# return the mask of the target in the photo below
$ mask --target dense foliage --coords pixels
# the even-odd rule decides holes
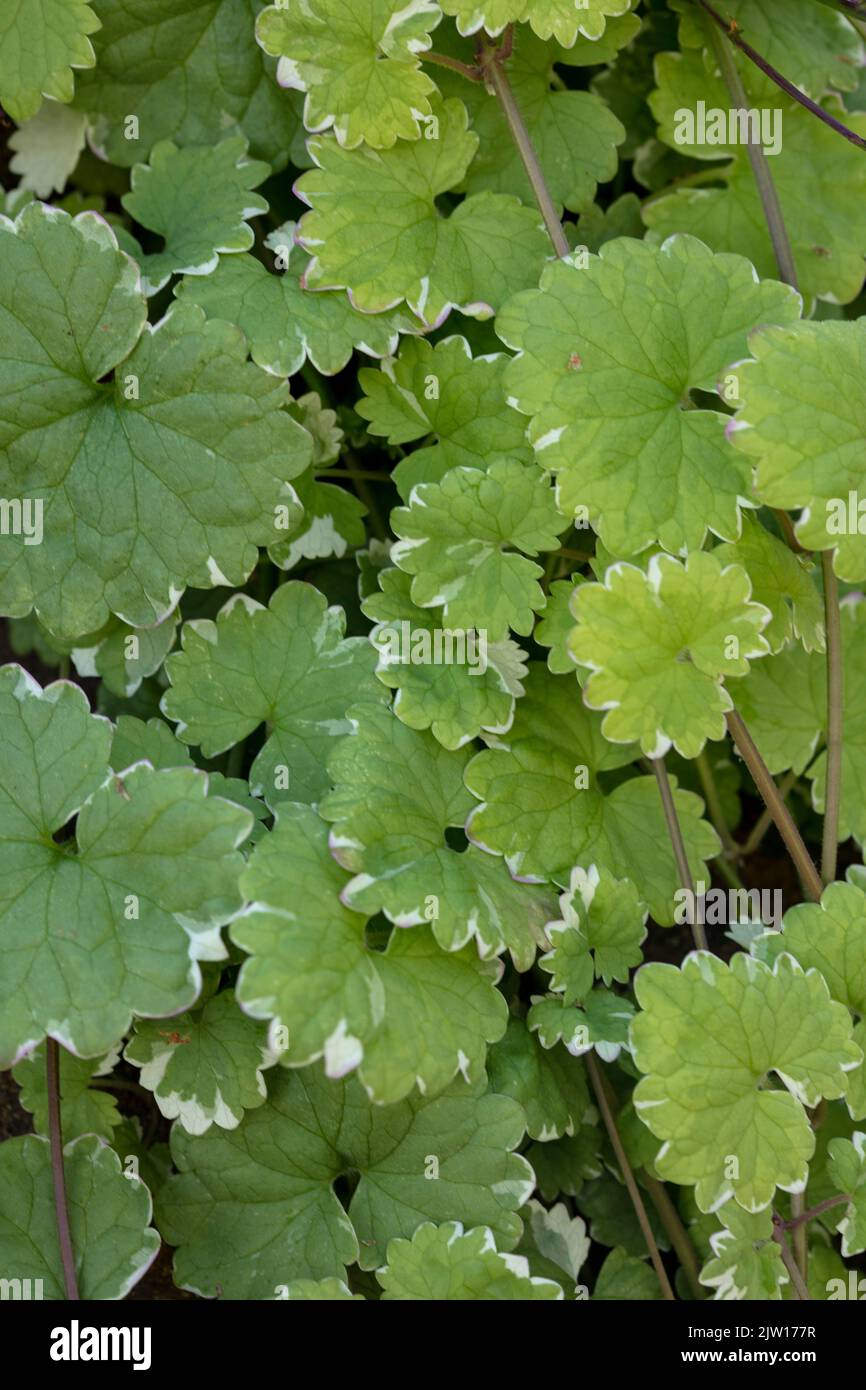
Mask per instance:
[[[226,1299],[778,1299],[855,1297],[866,1244],[866,305],[866,5],[799,0],[281,0],[43,0],[6,6],[0,21],[0,101],[8,116],[0,242],[0,605],[7,637],[0,686],[0,1058],[20,1107],[0,1149],[0,1279],[42,1281],[45,1298],[120,1299],[172,1259],[176,1287]]]

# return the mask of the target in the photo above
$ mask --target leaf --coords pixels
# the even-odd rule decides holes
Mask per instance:
[[[421,1222],[452,1220],[490,1227],[499,1244],[512,1249],[522,1230],[516,1211],[529,1194],[532,1178],[527,1161],[511,1152],[524,1132],[519,1107],[505,1097],[489,1095],[460,1081],[434,1101],[417,1098],[380,1110],[370,1104],[357,1081],[334,1084],[312,1070],[278,1073],[266,1105],[246,1115],[237,1131],[215,1131],[193,1140],[177,1127],[172,1130],[172,1153],[179,1175],[169,1181],[157,1209],[163,1238],[179,1248],[174,1260],[179,1284],[211,1297],[221,1288],[223,1298],[261,1298],[295,1278],[343,1277],[343,1265],[358,1261],[364,1270],[382,1265],[388,1240],[411,1236]],[[333,1191],[334,1181],[351,1170],[360,1176],[346,1212]],[[439,1170],[435,1182],[424,1174]]]
[[[633,1004],[609,991],[599,988],[589,992],[582,1007],[567,1006],[560,994],[534,999],[527,1017],[527,1027],[536,1033],[543,1048],[552,1049],[560,1040],[572,1056],[578,1057],[594,1049],[605,1062],[615,1061],[623,1047],[628,1047],[629,1026],[634,1015]]]
[[[589,1111],[590,1118],[576,1131],[574,1136],[555,1141],[531,1143],[525,1152],[535,1171],[538,1190],[546,1201],[553,1201],[558,1194],[574,1195],[581,1191],[585,1179],[596,1179],[602,1170],[599,1156],[602,1136],[596,1122],[597,1117],[594,1111]]]
[[[423,0],[402,7],[393,0],[371,0],[348,6],[336,0],[311,0],[301,8],[291,11],[284,5],[273,5],[261,12],[256,23],[256,39],[266,52],[279,58],[276,77],[281,86],[305,91],[304,124],[315,133],[332,128],[341,145],[352,149],[363,142],[370,147],[389,148],[399,139],[418,139],[421,133],[419,119],[430,115],[429,95],[437,90],[434,81],[421,70],[418,55],[431,47],[430,33],[442,17],[438,4]]]
[[[66,1143],[85,1134],[94,1134],[111,1143],[113,1130],[122,1122],[115,1096],[109,1092],[89,1087],[93,1079],[109,1075],[119,1060],[119,1050],[115,1047],[100,1059],[79,1059],[62,1047],[59,1051],[59,1072],[61,1103],[62,1134]],[[13,1069],[13,1078],[22,1089],[18,1098],[21,1106],[32,1113],[34,1129],[37,1134],[48,1135],[48,1101],[45,1046],[41,1046],[23,1056]]]
[[[834,547],[833,568],[842,579],[856,581],[866,579],[866,507],[859,497],[863,476],[862,458],[866,415],[855,387],[866,369],[866,327],[863,323],[801,323],[796,330],[767,329],[753,335],[748,344],[753,358],[738,365],[741,402],[731,434],[734,444],[757,461],[756,492],[768,505],[785,509],[804,508],[795,529],[802,547],[819,551]]]
[[[811,778],[814,808],[823,812],[826,793],[826,751],[813,758],[822,738],[826,738],[826,663],[821,653],[806,653],[796,645],[762,661],[737,687],[737,705],[772,774],[791,768]],[[866,606],[856,599],[841,606],[841,650],[845,675],[843,701],[843,740],[839,841],[853,835],[866,840],[866,645],[863,635],[866,624]]]
[[[662,1296],[657,1277],[645,1260],[629,1254],[621,1247],[617,1247],[608,1254],[598,1274],[592,1296],[592,1301],[660,1300]]]
[[[138,1178],[122,1172],[119,1157],[95,1135],[83,1135],[64,1147],[64,1168],[71,1237],[80,1296],[86,1300],[122,1300],[155,1259],[160,1243],[158,1233],[150,1227],[152,1204],[147,1188]],[[52,1300],[66,1300],[55,1213],[49,1140],[30,1135],[6,1140],[0,1147],[0,1264],[18,1280],[42,1280],[42,1297]]]
[[[83,677],[101,677],[110,691],[119,697],[129,698],[140,688],[142,681],[159,670],[174,643],[179,614],[175,610],[154,627],[136,630],[117,619],[111,619],[98,634],[94,634],[92,640],[84,639],[72,649],[71,658],[79,675]]]
[[[840,1192],[849,1194],[851,1198],[836,1229],[842,1236],[842,1254],[846,1257],[856,1256],[866,1250],[866,1133],[856,1132],[851,1141],[843,1138],[832,1139],[829,1145],[830,1163],[830,1174]]]
[[[531,966],[551,904],[546,894],[512,881],[504,866],[471,846],[462,853],[450,846],[445,835],[449,827],[462,827],[473,801],[462,780],[469,752],[447,752],[429,735],[409,730],[390,711],[369,704],[352,709],[353,733],[338,744],[328,766],[334,788],[319,805],[322,816],[333,823],[331,849],[340,864],[354,875],[341,896],[348,907],[371,915],[380,910],[400,928],[430,922],[436,941],[447,951],[459,950],[475,938],[480,956],[485,960],[508,949],[518,971]]]
[[[95,61],[94,48],[88,36],[100,27],[100,22],[90,5],[83,0],[41,0],[25,5],[22,0],[12,0],[0,22],[0,47],[3,57],[0,66],[0,101],[10,117],[19,125],[36,115],[42,104],[43,95],[58,102],[70,102],[74,89],[73,70],[92,67]]]
[[[574,660],[592,670],[583,692],[589,707],[606,711],[601,727],[605,737],[620,744],[638,741],[646,757],[661,758],[672,745],[685,759],[699,756],[707,741],[725,738],[725,714],[733,708],[733,700],[722,680],[747,674],[751,660],[770,651],[761,633],[772,615],[761,605],[750,602],[751,586],[747,573],[738,565],[723,566],[713,553],[695,551],[682,563],[667,555],[652,556],[647,571],[621,563],[608,568],[604,583],[580,585],[571,600],[578,623],[569,640]]]
[[[601,1178],[594,1180],[581,1189],[576,1205],[582,1213],[590,1218],[590,1234],[593,1242],[610,1247],[622,1247],[625,1253],[635,1258],[645,1255],[647,1248],[646,1238],[638,1222],[632,1202],[623,1183],[609,1172],[605,1172]],[[668,1250],[669,1242],[654,1207],[645,1201],[650,1226],[660,1250]]]
[[[179,145],[213,145],[230,135],[243,134],[250,143],[252,154],[280,170],[288,162],[300,125],[300,103],[277,87],[273,77],[275,62],[265,57],[255,42],[254,23],[261,0],[93,0],[93,7],[103,24],[95,41],[97,67],[78,81],[76,108],[87,112],[93,125],[92,141],[102,157],[124,168],[146,159],[155,143],[169,137]],[[139,123],[132,129],[126,120],[132,112]]]
[[[0,846],[4,959],[0,1021],[0,1065],[9,1066],[48,1034],[81,1057],[102,1057],[128,1028],[133,1013],[159,1018],[190,1006],[201,985],[198,960],[224,957],[218,929],[241,907],[236,883],[242,860],[234,847],[247,835],[251,817],[219,798],[206,798],[207,777],[194,769],[157,772],[143,764],[119,777],[108,776],[108,722],[90,715],[83,691],[64,681],[42,689],[16,665],[0,670],[0,707],[6,750],[0,780]],[[55,839],[77,814],[74,837]]]
[[[782,1260],[781,1246],[773,1239],[773,1214],[768,1208],[753,1214],[744,1210],[734,1201],[728,1200],[720,1211],[722,1228],[709,1238],[714,1257],[705,1264],[699,1275],[701,1284],[714,1290],[714,1300],[781,1300],[783,1286],[790,1281]]]
[[[415,729],[429,728],[445,748],[458,749],[482,732],[503,733],[510,727],[516,699],[523,694],[522,678],[526,675],[525,654],[510,638],[498,643],[469,642],[466,635],[438,626],[436,612],[417,607],[410,598],[411,577],[392,567],[377,576],[381,591],[364,600],[362,611],[376,623],[369,637],[380,653],[377,674],[384,684],[398,692],[392,708],[402,722]]]
[[[824,979],[833,998],[858,1014],[866,1014],[866,891],[852,883],[834,882],[825,887],[820,903],[802,903],[788,909],[783,919],[781,932],[765,932],[754,944],[752,953],[770,965],[782,950],[790,953],[804,969],[817,969]]]
[[[142,258],[143,290],[151,295],[164,286],[173,274],[209,275],[219,263],[218,253],[237,253],[251,249],[255,236],[246,219],[267,212],[267,200],[252,192],[270,173],[268,164],[247,159],[247,141],[235,136],[209,148],[194,146],[179,149],[171,140],[161,141],[152,148],[148,164],[134,165],[131,175],[131,191],[121,199],[123,207],[140,225],[160,235],[166,243],[162,251]]]
[[[490,1050],[489,1069],[491,1090],[509,1096],[520,1103],[525,1113],[527,1134],[532,1138],[544,1142],[574,1134],[588,1113],[589,1103],[585,1074],[582,1067],[559,1051],[545,1052],[522,1019],[511,1016],[505,1037]]]
[[[524,441],[525,424],[520,414],[504,401],[503,372],[509,359],[497,353],[474,357],[467,339],[454,334],[433,344],[424,338],[403,339],[398,357],[386,359],[378,371],[366,367],[359,370],[358,381],[365,393],[356,406],[357,413],[368,423],[368,433],[398,445],[435,435],[437,444],[415,451],[397,465],[393,477],[405,501],[417,483],[438,483],[450,469],[458,466],[485,469],[491,459],[502,455],[517,456],[529,462],[531,455]]]
[[[365,638],[344,638],[345,616],[341,609],[328,606],[326,598],[311,586],[290,580],[275,591],[267,609],[245,595],[234,595],[215,620],[193,620],[182,626],[182,650],[170,656],[165,666],[171,685],[163,700],[164,714],[178,724],[178,735],[184,742],[201,746],[205,757],[213,757],[238,743],[265,723],[266,738],[250,769],[251,790],[272,806],[285,799],[316,801],[328,786],[325,765],[333,740],[350,731],[347,707],[360,698],[383,703],[386,694],[373,677],[375,655]]]
[[[459,467],[450,471],[437,484],[418,484],[411,492],[408,506],[392,510],[391,526],[400,539],[390,551],[394,564],[413,576],[411,598],[420,608],[441,607],[443,620],[450,627],[480,630],[490,642],[504,641],[510,628],[523,635],[531,634],[535,612],[544,606],[545,597],[538,580],[544,569],[525,557],[557,548],[558,534],[567,524],[557,510],[553,490],[538,470],[512,459],[492,462],[486,471]]]
[[[550,676],[541,665],[531,665],[525,695],[518,703],[511,730],[494,747],[477,755],[466,769],[466,784],[481,804],[472,811],[466,826],[470,840],[488,852],[503,855],[513,875],[567,884],[574,864],[587,868],[593,864],[617,876],[627,865],[639,894],[657,923],[672,924],[674,892],[680,887],[654,777],[621,780],[611,789],[604,774],[630,762],[635,750],[608,744],[601,735],[599,717],[584,707],[575,678]],[[699,864],[719,852],[715,832],[700,818],[702,803],[694,794],[676,789],[674,796],[692,870],[710,880]],[[514,805],[519,804],[521,815],[515,818]]]
[[[631,0],[555,0],[479,0],[443,0],[443,13],[455,16],[460,34],[471,34],[483,27],[488,34],[496,36],[509,24],[516,20],[528,22],[536,34],[545,39],[554,36],[559,43],[571,48],[580,34],[593,41],[604,35],[607,18],[620,16],[630,8]]]
[[[140,1083],[153,1094],[161,1114],[175,1120],[190,1134],[203,1134],[213,1123],[228,1130],[238,1126],[245,1110],[262,1105],[267,1093],[262,1068],[274,1064],[277,1059],[266,1047],[266,1030],[239,1011],[232,990],[224,990],[209,999],[202,1010],[183,1014],[166,1022],[137,1020],[133,1037],[124,1050],[125,1060],[141,1069]]]
[[[3,247],[0,280],[0,333],[7,404],[0,430],[0,445],[5,451],[0,487],[43,503],[41,545],[11,534],[4,541],[0,581],[2,611],[19,617],[34,608],[51,631],[71,637],[98,630],[113,611],[131,625],[152,626],[173,610],[185,585],[239,584],[252,571],[259,545],[274,539],[276,519],[294,497],[288,479],[300,473],[309,458],[309,438],[285,412],[286,388],[246,362],[246,345],[240,331],[223,322],[206,322],[195,308],[175,309],[142,334],[146,311],[134,265],[119,251],[109,226],[89,212],[72,219],[58,210],[31,203],[13,223],[0,222]],[[114,368],[115,380],[101,381]]]
[[[459,1071],[467,1081],[483,1076],[486,1044],[503,1035],[507,1013],[504,999],[495,988],[497,969],[478,960],[477,950],[443,953],[427,925],[393,933],[384,952],[371,949],[365,933],[366,917],[343,905],[340,896],[347,879],[329,852],[327,826],[306,807],[287,805],[280,810],[275,828],[255,850],[242,878],[242,888],[253,905],[235,925],[232,938],[252,956],[242,967],[238,988],[239,1002],[255,1018],[273,1018],[272,1038],[283,1028],[288,1041],[280,1059],[285,1066],[303,1066],[323,1056],[327,1076],[338,1079],[360,1066],[359,1076],[372,1101],[389,1104],[404,1099],[416,1084],[426,1097],[445,1089]]]
[[[81,114],[58,102],[49,100],[43,103],[39,110],[8,138],[8,147],[16,152],[10,161],[10,171],[20,176],[19,188],[32,189],[40,199],[47,197],[56,190],[62,192],[77,163],[85,142],[85,121]]]
[[[572,258],[545,266],[540,286],[511,299],[497,319],[497,334],[519,354],[504,374],[509,399],[532,420],[527,434],[543,467],[558,474],[558,503],[564,514],[588,519],[615,555],[632,555],[655,540],[674,553],[700,547],[708,529],[732,541],[740,531],[740,505],[748,493],[747,470],[725,438],[726,415],[693,402],[690,391],[715,392],[727,365],[745,354],[747,334],[757,322],[790,322],[799,316],[800,301],[795,292],[774,282],[757,283],[752,267],[743,257],[714,255],[693,237],[675,237],[659,248],[625,238],[605,243],[598,256]]]
[[[291,223],[282,242],[275,242],[276,232],[267,239],[269,246],[283,248],[284,270],[271,273],[251,255],[234,255],[220,262],[210,275],[182,281],[173,288],[180,301],[198,304],[209,318],[222,318],[238,325],[248,338],[250,354],[255,363],[278,378],[296,374],[308,359],[320,372],[331,376],[346,366],[355,347],[373,357],[382,356],[395,350],[400,332],[413,332],[413,321],[408,314],[395,311],[376,315],[363,315],[353,308],[345,293],[335,291],[305,292],[302,282],[306,261],[301,251],[291,243]]]
[[[859,151],[799,104],[784,101],[775,87],[765,95],[753,88],[754,64],[742,70],[749,110],[770,112],[771,130],[780,135],[780,148],[772,157],[772,175],[792,252],[800,289],[807,303],[817,297],[845,304],[857,296],[863,282],[863,235],[856,209],[866,185],[866,172]],[[706,109],[729,109],[732,101],[719,74],[707,71],[699,53],[687,52],[681,55],[660,54],[656,62],[657,90],[650,96],[650,106],[659,124],[659,138],[680,153],[697,159],[726,160],[717,170],[722,187],[676,189],[643,207],[643,216],[653,240],[663,241],[674,233],[685,232],[700,238],[717,253],[735,252],[748,257],[762,278],[779,274],[746,150],[740,145],[678,144],[676,132],[677,111],[697,112],[697,101],[704,101]],[[866,116],[847,113],[837,97],[827,97],[822,108],[862,136],[866,133]],[[790,321],[772,314],[759,320],[779,324]]]
[[[781,955],[772,968],[739,952],[728,966],[706,951],[691,952],[680,969],[656,962],[643,967],[634,980],[640,1012],[632,1024],[633,1056],[644,1077],[635,1090],[635,1108],[653,1133],[666,1142],[655,1162],[661,1179],[696,1185],[695,1198],[702,1212],[715,1209],[732,1195],[747,1212],[759,1212],[770,1204],[777,1186],[789,1192],[803,1191],[816,1140],[803,1107],[814,1107],[822,1096],[832,1099],[845,1094],[848,1072],[860,1065],[847,1009],[831,1000],[828,988],[818,971],[804,972],[791,956]],[[772,1072],[782,1083],[782,1089],[762,1089]]]
[[[418,1227],[411,1239],[393,1239],[387,1247],[387,1264],[376,1273],[383,1290],[382,1301],[549,1301],[563,1299],[562,1288],[552,1280],[531,1276],[529,1263],[522,1255],[498,1253],[493,1233],[484,1226],[465,1233],[461,1222],[448,1222],[439,1226],[427,1223]]]
[[[799,639],[807,651],[823,651],[825,644],[823,603],[814,580],[815,564],[808,557],[797,553],[761,525],[759,521],[745,514],[743,518],[743,532],[738,542],[718,545],[713,552],[723,564],[738,564],[746,570],[752,586],[752,599],[770,610],[772,618],[761,634],[774,654],[782,649],[792,635]]]
[[[537,962],[551,977],[549,989],[562,994],[564,1004],[570,1005],[588,996],[596,976],[608,985],[614,980],[624,983],[628,981],[630,970],[642,961],[641,943],[645,940],[647,911],[630,879],[616,879],[609,870],[590,865],[588,871],[578,867],[571,871],[568,890],[558,898],[562,918],[548,923],[545,929],[552,948]]]
[[[467,112],[460,100],[431,103],[436,124],[429,124],[422,140],[379,151],[366,146],[344,150],[331,135],[311,138],[308,149],[318,167],[301,177],[295,191],[313,209],[302,217],[297,234],[300,244],[314,255],[305,275],[307,288],[346,288],[356,309],[374,314],[405,302],[427,327],[440,324],[453,306],[476,317],[490,317],[513,292],[535,282],[549,246],[537,212],[512,196],[487,193],[467,198],[447,219],[442,216],[435,200],[460,182],[477,148],[477,138],[467,130]]]
[[[342,1279],[328,1278],[320,1280],[293,1280],[286,1286],[278,1286],[287,1290],[285,1296],[290,1300],[313,1301],[365,1301],[362,1295],[352,1294],[349,1288]]]
[[[568,579],[555,582],[549,585],[546,605],[535,627],[533,638],[538,644],[550,648],[547,659],[548,669],[554,674],[570,674],[575,672],[575,664],[569,649],[568,640],[574,625],[570,604],[573,592],[577,585],[586,581],[579,575],[573,575]]]
[[[590,1251],[590,1243],[583,1218],[571,1216],[565,1203],[558,1203],[549,1209],[532,1199],[527,1205],[525,1216],[528,1220],[518,1252],[527,1256],[531,1273],[551,1277],[559,1282],[566,1275],[566,1287],[574,1287]]]

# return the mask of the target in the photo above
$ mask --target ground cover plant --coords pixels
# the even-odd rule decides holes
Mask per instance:
[[[0,223],[0,962],[0,1288],[3,1298],[317,1300],[828,1300],[866,1297],[866,298],[866,5],[853,0],[329,0],[47,0],[6,6],[0,24],[4,210]]]

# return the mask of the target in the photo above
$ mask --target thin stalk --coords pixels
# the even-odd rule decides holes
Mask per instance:
[[[851,1194],[841,1194],[823,1200],[808,1210],[804,1210],[784,1223],[784,1229],[794,1231],[820,1215],[838,1205],[851,1203],[852,1199]]]
[[[744,889],[745,885],[742,879],[728,859],[723,856],[717,856],[712,862],[720,874],[730,886],[736,889]]]
[[[773,1238],[780,1247],[782,1258],[798,1299],[805,1301],[812,1301],[806,1283],[798,1265],[789,1247],[785,1232],[785,1224],[780,1216],[774,1212],[773,1217]]]
[[[97,1078],[92,1079],[88,1084],[88,1089],[110,1091],[125,1092],[139,1096],[151,1103],[153,1102],[153,1093],[137,1082],[121,1078]]]
[[[232,779],[239,779],[242,775],[244,756],[244,742],[242,739],[229,750],[226,762],[225,777]]]
[[[372,492],[368,486],[361,469],[351,449],[344,449],[343,456],[347,465],[347,469],[359,498],[365,507],[370,518],[371,524],[379,540],[387,540],[388,531]]]
[[[645,1240],[649,1254],[665,1299],[676,1301],[651,1228],[645,1207],[630,1164],[621,1141],[613,1112],[609,1103],[603,1079],[594,1055],[590,1050],[584,1058],[597,1103]]]
[[[843,740],[843,664],[841,646],[841,629],[838,584],[833,565],[833,550],[821,551],[824,597],[826,644],[827,708],[827,769],[821,869],[824,883],[832,882],[836,876],[841,788]]]
[[[708,1293],[699,1281],[699,1263],[695,1249],[664,1184],[643,1169],[642,1174],[648,1192],[655,1208],[681,1264],[692,1292],[696,1299],[704,1300]]]
[[[788,512],[774,508],[773,510],[782,531],[785,540],[791,550],[799,554],[808,554],[809,552],[802,546],[797,538],[794,524]]]
[[[48,1038],[46,1046],[46,1069],[49,1137],[56,1219],[59,1245],[67,1300],[77,1302],[80,1298],[77,1281],[67,1202],[60,1107],[59,1050],[57,1042],[52,1038]]]
[[[773,816],[770,810],[765,808],[747,840],[740,850],[741,855],[745,857],[756,851],[773,821]],[[778,793],[784,803],[788,795],[799,777],[795,770],[790,770],[778,785]]]
[[[568,243],[544,177],[542,169],[504,68],[503,61],[510,49],[510,28],[500,49],[483,49],[481,63],[486,79],[499,101],[511,135],[521,159],[556,255],[561,258],[569,254]]]
[[[823,886],[821,879],[797,827],[740,714],[733,708],[726,716],[727,727],[734,743],[747,766],[798,871],[807,894],[815,903],[820,901]]]
[[[805,1204],[804,1193],[792,1194],[791,1201],[792,1220],[786,1223],[786,1229],[791,1231],[794,1258],[799,1271],[805,1282],[808,1274],[808,1231],[807,1226],[801,1219],[805,1211]]]
[[[58,679],[62,680],[66,680],[70,679],[71,663],[70,655],[66,654],[59,657],[58,668]]]
[[[735,857],[739,853],[738,848],[727,825],[713,771],[705,750],[694,759],[712,823],[718,834],[727,853]]]
[[[866,140],[832,116],[775,68],[749,44],[744,40],[735,24],[728,24],[720,14],[705,0],[696,0],[731,44],[741,51],[776,85],[795,101],[851,143],[866,151]]]
[[[797,289],[796,270],[780,204],[766,155],[761,142],[748,140],[747,152],[757,186],[781,279]],[[736,109],[749,110],[749,103],[729,45],[718,29],[711,24],[709,30],[712,44],[724,79]],[[724,24],[709,5],[704,4],[704,8],[710,16]]]
[[[479,67],[465,63],[448,55],[440,54],[430,50],[419,55],[422,61],[447,68],[458,73],[470,81],[479,82],[483,81],[483,74]]]
[[[382,471],[342,468],[335,467],[317,470],[316,479],[343,478],[388,483],[392,482],[392,474]]]
[[[686,902],[693,901],[694,886],[665,763],[663,757],[650,759],[655,774],[670,839],[681,885],[688,895]],[[694,912],[689,910],[690,925],[696,949],[707,950],[708,946],[703,924],[696,922]]]

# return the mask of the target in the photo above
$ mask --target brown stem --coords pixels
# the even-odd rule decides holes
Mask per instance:
[[[851,1203],[852,1199],[851,1194],[841,1194],[823,1200],[808,1210],[804,1210],[788,1221],[783,1223],[786,1230],[795,1231],[824,1212],[838,1205]]]
[[[747,766],[798,871],[807,894],[814,902],[820,902],[823,887],[821,879],[797,827],[742,718],[735,708],[726,715],[727,727],[734,743]]]
[[[447,68],[456,72],[475,83],[483,80],[482,70],[478,66],[470,65],[448,55],[440,54],[430,50],[419,55],[423,62],[427,62]]]
[[[785,1232],[785,1223],[779,1215],[774,1212],[773,1217],[773,1238],[780,1247],[782,1259],[790,1278],[798,1299],[805,1301],[812,1301],[808,1289],[795,1259],[788,1244]]]
[[[594,1055],[591,1051],[585,1054],[584,1058],[597,1103],[645,1240],[649,1254],[665,1299],[676,1301],[654,1237],[643,1201],[619,1135],[614,1115],[608,1100],[603,1079]]]
[[[686,901],[694,903],[694,885],[664,759],[664,757],[650,759],[655,774],[681,886],[687,895]],[[695,912],[690,907],[688,916],[696,949],[708,950],[706,935],[702,924],[695,921]]]
[[[76,1301],[80,1300],[75,1267],[75,1261],[70,1229],[66,1190],[60,1105],[59,1050],[57,1042],[52,1038],[48,1038],[46,1046],[46,1067],[49,1139],[58,1237],[67,1300]]]
[[[822,849],[822,877],[825,884],[833,881],[836,875],[841,794],[843,738],[843,664],[841,646],[841,628],[838,584],[833,565],[834,551],[821,552],[824,595],[826,646],[827,707],[827,767]]]
[[[642,1175],[648,1192],[655,1208],[681,1264],[692,1292],[696,1299],[702,1300],[706,1298],[706,1289],[701,1285],[699,1277],[699,1263],[695,1249],[664,1184],[643,1169]]]
[[[800,543],[796,535],[794,524],[788,512],[781,509],[773,509],[775,515],[782,531],[786,542],[792,551],[799,554],[805,554],[809,553]]]
[[[765,806],[765,808],[740,852],[745,857],[755,852],[773,821],[773,814]],[[785,802],[799,775],[791,769],[778,785],[779,796]]]

